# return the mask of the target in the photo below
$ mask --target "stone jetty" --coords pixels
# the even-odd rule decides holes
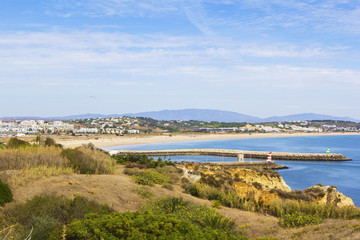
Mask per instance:
[[[151,156],[163,156],[186,155],[207,155],[216,156],[237,157],[239,162],[243,162],[243,158],[258,159],[267,159],[269,152],[251,151],[239,150],[217,149],[177,149],[175,150],[156,150],[140,151],[118,150],[112,150],[108,152],[111,154],[143,154]],[[272,160],[287,160],[310,161],[347,161],[352,160],[340,154],[331,154],[309,153],[296,153],[276,152],[272,152]]]

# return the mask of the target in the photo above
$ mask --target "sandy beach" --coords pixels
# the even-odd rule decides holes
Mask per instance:
[[[80,146],[84,144],[92,143],[99,148],[123,145],[147,144],[154,143],[167,142],[190,141],[212,140],[233,139],[267,138],[288,137],[311,136],[319,136],[342,135],[360,135],[360,133],[251,133],[253,134],[245,133],[241,133],[223,134],[219,133],[215,134],[191,133],[185,134],[161,135],[151,135],[153,134],[145,135],[128,135],[124,136],[108,135],[80,136],[55,136],[54,139],[59,143],[66,147],[71,147],[71,148]]]

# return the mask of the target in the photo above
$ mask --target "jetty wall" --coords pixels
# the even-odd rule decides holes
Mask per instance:
[[[143,154],[153,156],[163,156],[186,155],[207,155],[216,156],[237,157],[241,154],[243,154],[245,158],[262,159],[267,159],[269,152],[251,151],[238,150],[218,149],[177,149],[175,150],[156,150],[140,151],[118,150],[111,150],[109,154]],[[309,153],[296,153],[276,152],[272,152],[272,160],[287,160],[310,161],[347,161],[352,160],[340,154],[331,154]]]

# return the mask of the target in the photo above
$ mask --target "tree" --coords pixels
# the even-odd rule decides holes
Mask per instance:
[[[41,135],[37,135],[35,140],[36,144],[37,142],[39,146],[41,143]]]

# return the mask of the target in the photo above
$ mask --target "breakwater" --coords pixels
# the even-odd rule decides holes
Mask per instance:
[[[177,149],[175,150],[156,150],[140,151],[118,150],[111,150],[109,154],[143,154],[151,156],[164,156],[187,155],[207,155],[214,156],[237,157],[243,155],[244,158],[263,159],[267,159],[269,152],[251,151],[239,150],[217,149]],[[272,160],[286,160],[309,161],[348,161],[352,159],[347,158],[341,154],[331,154],[309,153],[298,153],[276,152],[272,152]]]

